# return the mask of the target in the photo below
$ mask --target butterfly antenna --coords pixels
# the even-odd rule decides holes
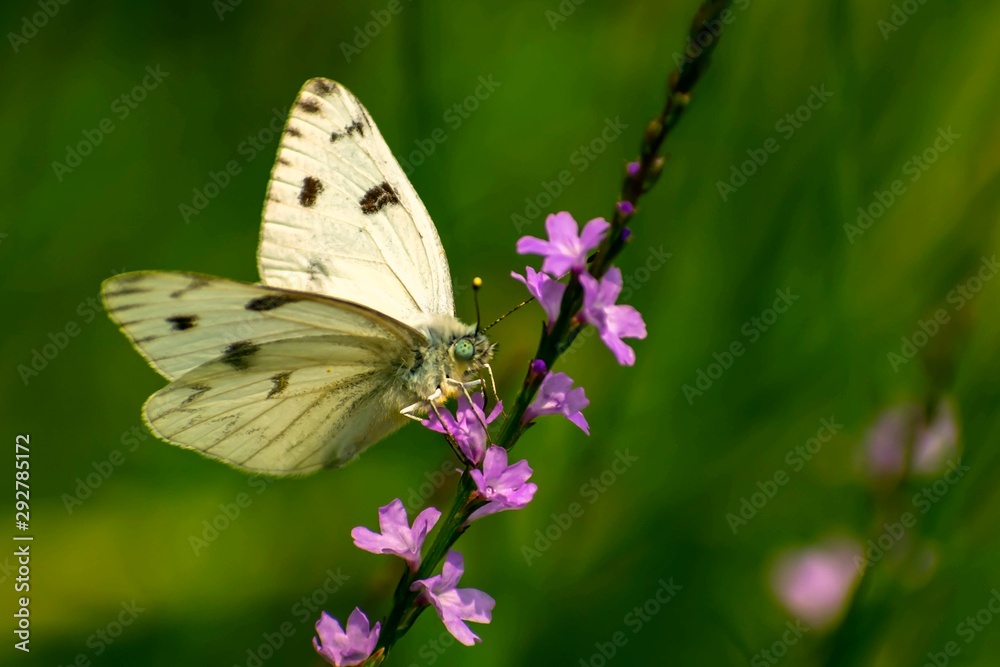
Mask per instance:
[[[534,301],[535,299],[534,297],[530,297],[515,306],[499,317],[499,318],[483,329],[484,332],[488,330],[522,307]]]
[[[474,292],[474,299],[476,314],[476,333],[480,333],[481,321],[480,306],[478,294],[483,282],[480,277],[474,277],[472,284]]]

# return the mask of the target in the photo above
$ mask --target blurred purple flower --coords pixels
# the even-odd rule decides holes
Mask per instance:
[[[535,358],[531,363],[531,371],[538,375],[542,375],[548,372],[547,366],[544,360]]]
[[[819,628],[829,627],[843,612],[860,577],[860,572],[856,564],[863,556],[862,546],[853,539],[835,539],[804,549],[786,552],[777,562],[772,572],[772,588],[777,598],[790,612],[803,620],[812,627]]]
[[[580,279],[584,293],[584,305],[580,315],[581,319],[596,327],[602,340],[613,353],[620,364],[630,366],[635,364],[635,351],[621,340],[626,337],[643,339],[647,335],[646,326],[639,312],[631,306],[615,304],[622,288],[622,276],[619,268],[613,266],[599,282],[587,273],[581,274]]]
[[[639,173],[641,166],[638,161],[633,161],[626,164],[626,170],[629,176],[635,177]]]
[[[380,625],[377,621],[372,629],[369,620],[359,608],[355,609],[348,618],[346,632],[342,628],[339,622],[324,611],[315,625],[318,636],[313,638],[313,643],[317,652],[331,664],[340,667],[360,665],[370,656],[376,645],[380,630]]]
[[[484,412],[485,396],[481,391],[472,395],[473,404],[463,395],[458,396],[455,417],[444,406],[436,409],[442,419],[432,410],[426,419],[421,422],[427,429],[450,435],[454,438],[462,454],[476,466],[482,462],[485,451],[487,436],[483,423],[490,424],[502,413],[502,402],[498,402],[487,417]]]
[[[470,473],[481,496],[490,502],[471,513],[469,522],[490,514],[506,510],[520,509],[526,506],[532,499],[537,490],[537,485],[527,482],[533,472],[526,460],[522,460],[508,467],[508,453],[503,447],[490,446],[485,455],[482,470],[474,469]]]
[[[939,474],[945,469],[949,461],[957,457],[959,452],[957,426],[953,407],[949,400],[943,399],[937,404],[932,421],[927,423],[923,407],[915,403],[908,403],[892,407],[881,413],[866,435],[864,447],[865,471],[874,478],[897,478],[904,475],[907,459],[909,455],[909,472],[914,475],[927,477]]]
[[[495,600],[484,592],[470,588],[457,589],[457,585],[464,572],[464,562],[460,553],[450,550],[446,557],[441,574],[415,581],[410,588],[414,591],[421,590],[421,598],[433,605],[448,631],[462,644],[469,646],[481,641],[480,637],[473,633],[464,621],[471,621],[479,623],[490,623]]]
[[[428,507],[416,517],[411,528],[407,519],[406,509],[400,499],[396,499],[379,509],[379,522],[381,535],[361,526],[352,529],[351,534],[355,544],[360,549],[378,554],[391,554],[399,556],[406,560],[411,571],[415,571],[419,568],[421,559],[420,551],[427,535],[442,515],[435,507]]]
[[[932,421],[918,429],[915,435],[911,464],[911,470],[918,475],[933,476],[945,470],[949,461],[958,456],[958,431],[954,411],[950,401],[943,399],[938,404]]]
[[[526,410],[523,417],[525,423],[539,416],[557,414],[563,415],[589,435],[589,426],[587,421],[580,411],[590,404],[582,387],[573,388],[573,380],[566,373],[554,373],[545,377],[542,382],[535,398]]]
[[[550,240],[527,236],[518,239],[516,248],[519,254],[536,254],[544,256],[543,271],[558,279],[570,270],[581,272],[585,268],[588,254],[599,245],[610,224],[602,218],[597,218],[588,222],[580,234],[578,224],[570,214],[565,212],[548,215],[545,225]]]
[[[537,272],[531,267],[526,267],[526,277],[511,271],[511,276],[525,285],[530,293],[543,308],[548,318],[548,322],[550,326],[558,319],[561,302],[566,288],[566,284],[554,280],[544,272]]]

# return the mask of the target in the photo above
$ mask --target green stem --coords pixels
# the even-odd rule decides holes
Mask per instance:
[[[641,148],[638,170],[624,178],[619,199],[635,205],[655,184],[665,161],[659,154],[662,144],[689,104],[692,90],[705,70],[719,37],[710,24],[720,27],[719,16],[731,5],[731,0],[710,0],[703,3],[692,24],[689,45],[705,45],[686,49],[686,60],[670,75],[665,108],[649,123]],[[432,576],[449,550],[467,528],[468,517],[483,503],[474,497],[475,485],[466,470],[459,484],[454,502],[416,573],[406,570],[396,588],[393,607],[383,627],[378,646],[387,655],[391,648],[410,628],[426,607],[410,589],[414,581]],[[558,320],[542,332],[535,358],[545,362],[550,370],[582,328],[576,317],[582,307],[583,293],[579,280],[573,274],[564,294]],[[530,365],[512,409],[503,426],[496,444],[510,450],[525,431],[524,415],[536,394],[545,375],[532,372]],[[602,277],[626,243],[623,232],[632,216],[622,212],[616,203],[609,233],[597,250],[587,270],[596,278]]]

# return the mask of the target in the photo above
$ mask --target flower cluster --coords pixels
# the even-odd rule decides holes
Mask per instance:
[[[478,392],[469,399],[460,396],[455,414],[444,408],[437,408],[423,424],[429,429],[449,435],[455,442],[468,463],[474,466],[468,473],[477,490],[469,500],[479,506],[468,517],[468,523],[497,512],[523,508],[531,501],[538,487],[529,481],[533,471],[524,459],[508,466],[507,450],[490,444],[487,427],[503,410],[499,402],[487,416],[484,409],[485,396]],[[495,602],[487,593],[471,588],[457,588],[464,571],[464,561],[460,553],[451,550],[447,555],[440,574],[414,580],[409,589],[417,594],[415,603],[433,607],[450,633],[462,644],[471,645],[482,640],[468,627],[467,622],[489,623]],[[441,512],[433,507],[425,508],[410,525],[403,501],[398,498],[379,509],[379,533],[359,525],[350,532],[356,546],[371,553],[395,555],[406,561],[409,571],[415,574],[420,570],[422,549],[427,536],[441,518]],[[313,640],[318,652],[332,664],[341,667],[364,664],[376,646],[380,627],[378,623],[370,629],[367,617],[358,609],[350,616],[345,632],[337,620],[324,613],[316,626],[319,638]],[[534,414],[547,414],[568,411],[563,396],[572,394],[570,401],[577,421],[584,419],[578,411],[587,404],[582,389],[569,390],[569,385],[556,379],[557,396],[550,396],[544,405],[539,405]]]
[[[640,314],[630,306],[615,304],[623,286],[620,269],[610,268],[600,280],[587,271],[588,255],[602,243],[611,225],[603,219],[590,220],[581,231],[569,213],[557,213],[547,218],[548,241],[527,236],[518,241],[517,249],[520,254],[543,255],[542,272],[527,266],[525,275],[511,274],[523,283],[545,310],[550,329],[559,318],[567,284],[559,280],[568,274],[582,287],[582,307],[573,317],[574,324],[592,324],[621,365],[634,365],[636,353],[621,339],[646,337],[646,328]],[[431,574],[444,550],[454,542],[447,539],[435,551],[434,562],[423,563],[423,545],[443,514],[432,506],[417,514],[411,526],[403,501],[398,498],[379,509],[379,532],[359,525],[350,532],[357,548],[373,553],[401,557],[409,567],[399,590],[410,592],[407,603],[418,610],[432,606],[449,632],[461,643],[469,646],[481,641],[467,623],[491,623],[495,600],[482,590],[457,587],[466,567],[461,553],[449,549],[439,574]],[[484,516],[504,511],[521,509],[531,502],[539,487],[530,481],[533,471],[525,459],[509,465],[507,448],[492,443],[488,426],[504,413],[500,401],[487,414],[485,393],[459,395],[454,414],[447,407],[434,405],[422,423],[426,428],[447,435],[461,461],[468,496],[443,525],[439,536],[453,536]],[[315,649],[331,664],[341,667],[380,663],[381,649],[376,654],[382,624],[372,625],[360,609],[353,610],[344,629],[337,620],[324,612],[316,625]],[[523,426],[544,415],[562,415],[589,435],[589,424],[581,412],[589,403],[584,391],[565,373],[552,373],[542,358],[531,362],[529,377],[538,380],[536,395],[520,417]],[[394,625],[391,614],[386,628]]]
[[[621,365],[635,365],[635,353],[622,338],[646,338],[646,326],[639,312],[631,306],[615,304],[623,285],[621,270],[612,266],[599,281],[585,270],[589,253],[599,246],[610,226],[608,222],[600,218],[589,221],[581,232],[577,223],[569,213],[563,212],[547,216],[545,224],[549,239],[545,240],[529,236],[522,237],[517,243],[518,254],[537,254],[544,257],[541,273],[528,266],[524,276],[512,272],[512,277],[522,282],[545,311],[550,329],[558,319],[566,285],[558,280],[569,272],[577,277],[583,290],[583,309],[575,316],[578,320],[594,326],[602,339]]]

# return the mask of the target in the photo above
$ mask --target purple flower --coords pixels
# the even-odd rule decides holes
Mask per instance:
[[[318,636],[313,638],[313,643],[317,652],[331,664],[340,667],[360,665],[370,656],[375,647],[381,627],[378,621],[371,630],[369,620],[359,608],[355,608],[348,619],[346,633],[342,628],[339,622],[324,611],[315,625]]]
[[[627,201],[621,201],[617,203],[617,208],[620,213],[624,216],[629,216],[633,215],[635,211],[635,207],[631,202]]]
[[[916,403],[905,403],[885,410],[866,434],[863,455],[865,473],[876,479],[895,479],[907,474],[919,477],[934,477],[946,469],[948,463],[959,455],[958,427],[951,401],[943,398],[932,411],[933,419],[929,421],[924,407]]]
[[[406,509],[400,499],[395,499],[389,504],[379,509],[380,534],[360,526],[352,529],[351,534],[355,544],[360,549],[378,554],[393,554],[404,558],[408,563],[411,571],[416,571],[419,567],[421,558],[420,551],[426,536],[440,518],[441,513],[435,507],[428,507],[415,518],[412,529],[408,523]]]
[[[538,254],[544,256],[543,270],[557,279],[571,270],[579,272],[585,268],[588,254],[599,245],[610,224],[602,218],[597,218],[587,222],[581,234],[574,218],[567,211],[547,216],[546,223],[549,241],[527,236],[520,238],[516,245],[518,254]]]
[[[589,425],[580,411],[590,403],[582,387],[573,388],[573,380],[564,373],[553,373],[544,378],[534,400],[525,411],[523,419],[525,423],[539,416],[555,414],[562,414],[589,435]]]
[[[502,413],[502,403],[498,401],[488,417],[484,412],[485,397],[481,391],[472,395],[472,406],[464,395],[458,396],[455,417],[445,407],[439,407],[437,411],[441,417],[439,421],[437,414],[432,410],[427,419],[420,422],[426,427],[436,432],[448,434],[454,438],[462,454],[475,465],[481,463],[485,451],[487,436],[483,423],[490,424]]]
[[[484,592],[470,588],[457,589],[457,584],[464,572],[464,563],[461,553],[449,550],[442,568],[442,574],[415,581],[410,588],[415,591],[423,589],[421,597],[433,605],[448,631],[462,644],[469,646],[481,641],[480,637],[473,633],[464,621],[483,623],[491,623],[491,613],[496,601]]]
[[[626,170],[629,176],[635,177],[639,173],[641,165],[638,161],[635,161],[627,163]]]
[[[507,466],[508,454],[504,447],[492,446],[486,452],[481,472],[478,468],[470,472],[481,496],[490,502],[474,511],[469,518],[469,522],[490,514],[506,510],[523,508],[530,502],[537,490],[537,485],[526,482],[533,472],[526,460],[522,460],[511,466]]]
[[[532,372],[537,375],[541,375],[546,374],[548,370],[545,361],[541,359],[534,359],[531,363],[530,367]]]
[[[787,552],[779,558],[772,572],[772,589],[779,600],[787,609],[810,625],[818,628],[829,627],[842,613],[860,577],[856,563],[863,559],[863,546],[852,539],[834,539],[805,549]]]
[[[543,308],[547,316],[550,325],[558,319],[561,302],[566,288],[565,284],[552,279],[546,272],[537,272],[531,267],[526,267],[526,278],[514,272],[510,273],[512,277],[525,284],[529,292]]]
[[[623,342],[622,338],[645,338],[647,334],[645,324],[637,309],[627,305],[614,305],[622,289],[622,276],[619,268],[611,267],[600,282],[585,272],[579,276],[584,292],[584,305],[580,318],[596,327],[601,338],[613,353],[620,364],[630,366],[634,365],[635,359],[634,350]]]

